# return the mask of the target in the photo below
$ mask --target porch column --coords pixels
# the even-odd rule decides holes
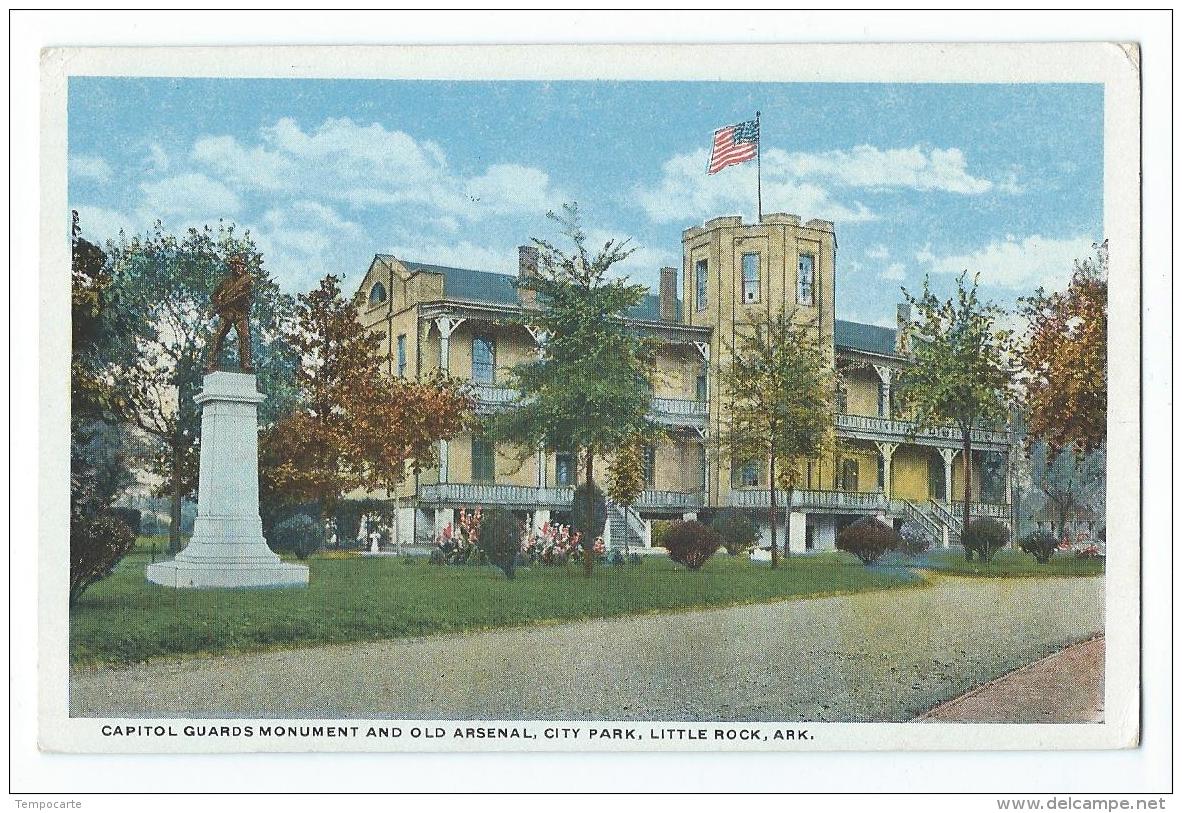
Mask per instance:
[[[883,489],[885,497],[889,501],[891,498],[891,461],[894,451],[897,449],[898,443],[875,442],[883,461]]]
[[[942,447],[938,449],[944,463],[944,476],[945,488],[944,503],[947,510],[951,513],[952,477],[952,468],[953,462],[959,450],[951,448]],[[944,524],[943,529],[943,539],[942,546],[947,548],[950,543],[948,526]]]
[[[442,316],[433,320],[440,334],[440,347],[439,370],[445,375],[450,375],[450,337],[459,325],[464,322],[466,318],[458,317]],[[447,440],[439,440],[439,483],[449,483],[448,460],[449,445]]]
[[[550,513],[549,509],[537,509],[533,512],[532,519],[532,529],[536,531],[540,531],[541,527],[549,522],[550,518]]]
[[[444,527],[454,521],[454,510],[449,508],[439,508],[434,511],[434,534],[435,538],[439,537]]]
[[[882,392],[885,397],[885,414],[880,417],[892,418],[891,389],[893,374],[894,370],[890,367],[882,365],[874,365],[875,370],[879,376],[882,384]]]
[[[536,485],[538,489],[546,487],[546,456],[544,448],[539,448],[536,455]]]

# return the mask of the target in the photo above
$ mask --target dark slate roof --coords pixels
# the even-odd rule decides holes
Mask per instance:
[[[513,305],[519,304],[515,283],[517,276],[500,273],[458,268],[398,259],[411,273],[424,272],[444,275],[444,296],[448,299],[492,304]],[[635,307],[629,311],[628,316],[635,319],[659,320],[659,300],[657,295],[649,294]],[[676,318],[680,320],[681,310],[679,300],[676,306]],[[396,259],[388,255],[379,255],[386,259]]]
[[[879,354],[896,355],[896,331],[890,328],[841,320],[835,320],[835,346]]]

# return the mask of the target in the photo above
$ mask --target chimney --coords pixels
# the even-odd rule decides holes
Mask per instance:
[[[677,298],[677,269],[670,267],[665,267],[660,269],[659,300],[659,317],[661,321],[673,322],[677,320],[676,306]]]
[[[519,283],[523,281],[528,277],[536,277],[538,270],[539,255],[537,246],[527,245],[518,246],[519,260]],[[518,287],[518,296],[523,305],[532,306],[536,303],[536,292]]]
[[[904,333],[906,326],[910,324],[911,320],[911,307],[909,303],[901,303],[897,305],[896,353],[907,353],[906,341]]]

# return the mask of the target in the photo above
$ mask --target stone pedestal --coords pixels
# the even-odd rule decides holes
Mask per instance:
[[[308,567],[283,562],[265,543],[259,516],[257,406],[265,397],[257,391],[255,375],[220,371],[205,375],[203,391],[194,399],[201,408],[202,429],[199,466],[198,512],[191,541],[173,560],[149,565],[146,572],[148,582],[176,588],[258,588],[307,586]]]

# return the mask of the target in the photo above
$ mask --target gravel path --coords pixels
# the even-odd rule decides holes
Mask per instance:
[[[942,704],[921,717],[924,722],[1057,723],[1099,722],[1103,721],[1103,685],[1105,644],[1102,636],[1068,648],[1001,677],[962,696]]]
[[[1103,630],[1103,578],[1004,579],[939,577],[931,586],[835,597],[464,634],[155,663],[128,668],[79,671],[71,676],[72,716],[468,719],[823,721],[907,721],[940,702]]]

